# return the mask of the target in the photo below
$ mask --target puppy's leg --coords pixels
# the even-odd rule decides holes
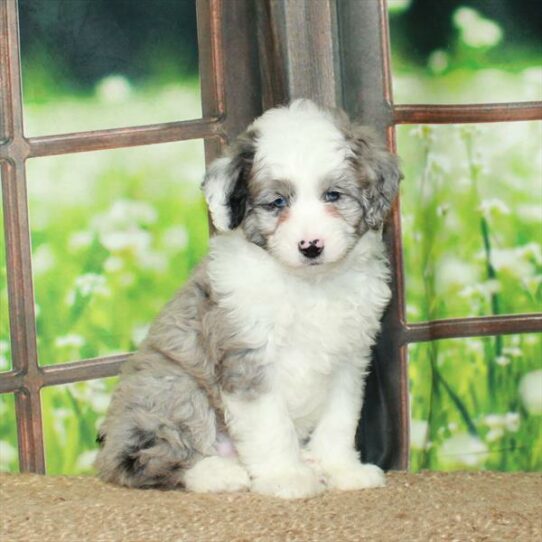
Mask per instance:
[[[96,465],[99,475],[103,480],[133,487],[172,487],[184,485],[185,472],[204,456],[215,454],[216,424],[215,413],[205,393],[191,377],[156,355],[152,360],[152,371],[143,370],[123,377],[115,393],[104,424],[100,429],[99,438],[102,447],[97,456]]]
[[[298,437],[285,405],[280,396],[272,391],[268,391],[254,398],[245,398],[240,394],[222,394],[226,410],[226,419],[230,433],[233,438],[242,463],[248,470],[252,478],[251,491],[284,498],[302,498],[316,495],[324,489],[316,473],[301,460]]]
[[[381,469],[375,465],[361,463],[359,455],[355,448],[355,435],[360,413],[363,395],[363,376],[362,371],[349,365],[343,365],[334,376],[330,390],[328,401],[323,414],[311,437],[309,445],[309,453],[319,464],[324,473],[328,487],[345,490],[349,490],[385,486],[385,478]]]

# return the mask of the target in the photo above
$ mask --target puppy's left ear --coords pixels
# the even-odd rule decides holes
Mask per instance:
[[[368,228],[376,230],[380,229],[386,219],[398,190],[399,182],[403,177],[399,167],[399,162],[397,157],[389,152],[384,146],[378,143],[375,137],[368,128],[358,125],[352,125],[349,138],[352,150],[352,160],[359,176],[361,192],[361,200],[364,211],[364,220]]]
[[[234,229],[240,225],[246,213],[248,194],[248,182],[251,172],[255,153],[256,135],[254,131],[248,130],[239,136],[221,158],[216,159],[210,166],[205,176],[202,187],[208,207],[210,211],[213,224],[217,230],[222,232]]]

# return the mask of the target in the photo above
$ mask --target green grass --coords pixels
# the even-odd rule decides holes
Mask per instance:
[[[28,162],[28,185],[33,248],[39,363],[52,364],[133,350],[156,313],[188,276],[207,249],[207,216],[198,188],[204,167],[202,144],[198,141],[35,159]],[[471,128],[399,128],[398,147],[406,174],[401,193],[408,320],[413,321],[452,317],[539,311],[542,302],[541,199],[540,123],[519,123]],[[542,413],[524,391],[542,365],[542,340],[539,334],[500,338],[458,339],[410,346],[411,411],[413,420],[412,468],[455,469],[542,470]],[[54,102],[30,103],[25,111],[27,129],[32,135],[199,116],[198,91],[192,82],[149,91],[131,88],[120,109],[102,95],[61,97]],[[104,414],[116,378],[44,389],[42,399],[48,472],[55,473],[90,473],[95,431]],[[12,395],[0,396],[0,470],[17,470],[16,437]],[[436,76],[410,67],[395,78],[396,95],[419,101],[443,85]],[[4,253],[0,251],[0,369],[10,367]],[[477,81],[478,72],[449,73],[457,100],[483,85]],[[509,92],[523,93],[526,73],[501,72]],[[412,93],[412,80],[420,94]]]

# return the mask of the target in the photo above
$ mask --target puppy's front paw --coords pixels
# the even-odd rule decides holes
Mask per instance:
[[[285,469],[271,475],[255,477],[252,483],[251,490],[257,493],[288,499],[308,498],[316,495],[322,492],[325,487],[315,472],[304,464],[301,464],[293,468]]]
[[[384,473],[378,466],[371,464],[363,464],[360,463],[356,464],[342,466],[325,469],[327,477],[327,483],[329,487],[341,490],[355,490],[368,488],[381,487],[385,486],[385,477]]]

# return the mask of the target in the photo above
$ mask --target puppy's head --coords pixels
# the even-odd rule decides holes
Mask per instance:
[[[368,229],[380,229],[388,213],[401,177],[396,158],[376,142],[367,129],[350,122],[343,112],[320,109],[309,100],[297,100],[289,106],[269,110],[255,121],[233,144],[226,154],[211,165],[203,183],[203,188],[215,228],[220,232],[241,227],[248,239],[264,248],[285,265],[299,267],[332,263],[342,259]]]

